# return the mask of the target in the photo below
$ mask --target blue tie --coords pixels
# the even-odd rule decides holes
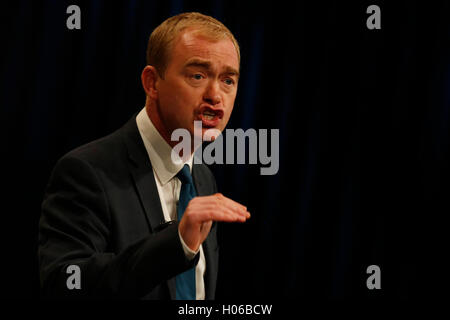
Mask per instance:
[[[189,167],[186,163],[178,173],[177,176],[182,183],[181,188],[177,210],[178,221],[180,221],[187,206],[190,200],[196,196],[196,192],[192,177],[190,171]],[[195,266],[194,267],[177,276],[176,277],[176,300],[195,300],[196,298]]]

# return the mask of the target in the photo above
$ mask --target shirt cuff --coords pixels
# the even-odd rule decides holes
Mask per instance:
[[[196,256],[200,249],[200,248],[196,251],[191,250],[185,243],[182,237],[181,236],[180,232],[178,229],[178,233],[183,249],[184,253],[188,260],[192,260]]]

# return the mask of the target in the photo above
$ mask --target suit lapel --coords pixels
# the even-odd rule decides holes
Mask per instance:
[[[137,127],[135,115],[125,126],[125,144],[127,145],[130,160],[129,169],[134,181],[139,198],[144,209],[147,221],[152,232],[165,221],[159,196],[154,176],[152,165]],[[175,277],[167,281],[170,298],[174,301],[176,298],[176,288]]]
[[[164,217],[152,167],[151,163],[136,124],[136,114],[124,127],[125,132],[124,139],[128,149],[130,161],[129,165],[129,169],[134,181],[139,198],[144,209],[147,221],[152,232],[162,223],[164,223]]]

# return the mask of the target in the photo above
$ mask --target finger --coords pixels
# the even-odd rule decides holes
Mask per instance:
[[[250,214],[247,210],[246,207],[231,199],[226,197],[221,194],[216,194],[209,196],[202,196],[194,198],[189,204],[193,212],[198,212],[202,210],[220,210],[226,208],[239,215],[246,218],[250,218]]]
[[[219,203],[225,206],[226,206],[232,210],[233,210],[242,215],[246,216],[247,210],[247,208],[243,205],[231,199],[220,194],[218,194],[217,197],[218,204]]]
[[[239,222],[245,222],[247,218],[248,217],[244,214],[240,212],[236,212],[236,211],[231,209],[227,207],[223,207],[223,213],[227,214],[230,216],[235,217],[236,221]]]
[[[220,200],[223,201],[228,204],[238,208],[242,210],[246,210],[247,209],[246,206],[243,205],[233,200],[232,199],[221,194],[219,194],[217,195]]]
[[[245,222],[246,218],[240,214],[231,209],[224,206],[222,207],[218,206],[207,206],[200,210],[196,210],[195,219],[199,222],[215,221],[228,222]]]
[[[216,207],[218,206],[214,206],[211,208],[210,215],[212,219],[212,220],[216,221],[237,222],[242,221],[242,222],[246,221],[245,216],[226,206]]]
[[[226,208],[231,211],[246,219],[250,218],[250,213],[248,212],[246,207],[238,204],[238,203],[230,199],[228,199],[229,201],[224,200],[224,202],[220,204],[221,207]]]

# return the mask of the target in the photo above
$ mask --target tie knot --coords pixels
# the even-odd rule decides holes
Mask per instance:
[[[189,167],[186,163],[181,170],[177,173],[177,176],[182,183],[183,184],[193,184],[193,180],[190,171]]]

